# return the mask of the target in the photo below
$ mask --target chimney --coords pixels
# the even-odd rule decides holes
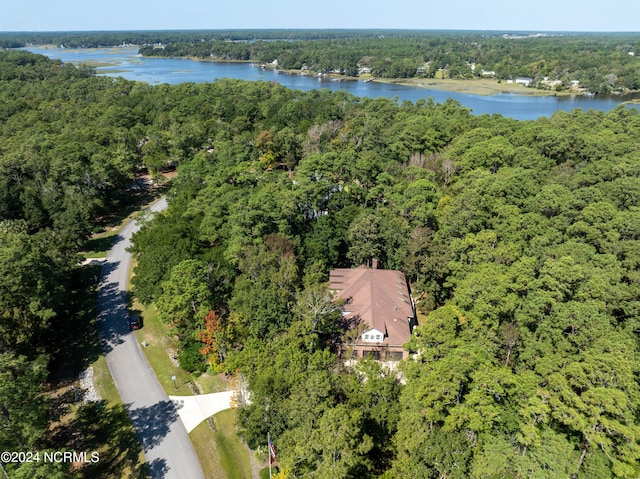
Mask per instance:
[[[378,260],[376,259],[372,259],[372,263],[371,268],[374,269],[378,269]]]

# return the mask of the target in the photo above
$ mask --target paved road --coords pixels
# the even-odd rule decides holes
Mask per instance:
[[[153,478],[174,479],[204,479],[203,473],[187,432],[173,404],[162,388],[143,354],[134,334],[129,331],[127,320],[127,302],[126,298],[127,280],[131,256],[127,251],[132,233],[138,229],[136,222],[131,221],[121,231],[107,257],[102,269],[98,300],[98,320],[101,342],[111,374],[136,431]],[[149,208],[154,211],[159,211],[167,207],[164,198]]]

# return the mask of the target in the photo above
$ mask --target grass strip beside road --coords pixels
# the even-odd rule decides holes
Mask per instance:
[[[101,356],[93,364],[95,386],[102,400],[95,403],[90,403],[82,407],[79,415],[83,426],[83,431],[89,447],[93,446],[100,454],[100,461],[91,467],[85,477],[92,478],[117,477],[150,478],[141,446],[129,417],[110,374],[105,358]]]
[[[171,347],[171,340],[168,327],[160,321],[156,308],[152,305],[145,307],[134,299],[132,306],[132,314],[139,315],[143,318],[143,328],[135,332],[138,342],[142,345],[143,351],[161,385],[168,395],[193,395],[188,383],[193,381],[192,375],[174,364],[170,355]],[[175,382],[171,379],[176,376]]]
[[[169,326],[162,322],[154,305],[144,306],[134,298],[131,305],[131,313],[143,317],[143,327],[134,333],[155,374],[166,393],[173,396],[194,395],[190,383],[197,391],[201,390],[204,394],[229,390],[231,385],[218,374],[204,374],[196,376],[175,365],[169,352],[173,350]],[[207,421],[203,422],[189,434],[204,473],[208,479],[248,479],[252,477],[248,450],[235,432],[235,410],[226,410],[214,416],[212,422],[216,428],[214,433]],[[132,262],[129,281],[132,276],[134,262]],[[175,386],[171,376],[176,376]]]
[[[130,190],[130,198],[117,213],[113,214],[102,219],[98,229],[85,243],[82,248],[81,254],[87,259],[92,259],[105,258],[116,236],[125,224],[136,217],[143,211],[165,194],[168,188],[168,183],[163,186],[149,189]]]
[[[147,307],[143,306],[135,298],[132,303],[132,314],[141,316],[143,320],[143,327],[135,333],[138,342],[142,345],[143,351],[163,388],[167,394],[176,396],[193,394],[190,384],[203,394],[225,391],[230,389],[229,384],[217,374],[211,375],[206,373],[196,376],[182,369],[173,362],[172,356],[175,352],[170,335],[170,328],[159,319],[157,310],[153,304]],[[171,377],[176,376],[175,384]]]
[[[204,422],[190,433],[191,438],[202,466],[209,478],[251,479],[252,476],[248,450],[235,433],[235,410],[226,410],[216,414],[211,420],[216,431],[214,432],[208,422]]]
[[[94,236],[85,242],[82,253],[83,256],[88,259],[92,259],[105,258],[110,248],[122,225],[112,230]]]

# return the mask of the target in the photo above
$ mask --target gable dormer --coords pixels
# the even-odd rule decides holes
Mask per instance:
[[[382,332],[374,328],[372,328],[362,333],[361,340],[362,338],[362,342],[369,343],[380,343],[384,340],[385,334]]]

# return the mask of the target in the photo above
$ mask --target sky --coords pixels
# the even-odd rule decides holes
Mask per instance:
[[[259,29],[264,28],[369,28],[445,30],[624,32],[640,32],[640,2],[636,0],[612,0],[607,2],[592,0],[573,1],[551,0],[326,0],[102,0],[3,0],[0,9],[0,31],[80,31],[103,30]]]

